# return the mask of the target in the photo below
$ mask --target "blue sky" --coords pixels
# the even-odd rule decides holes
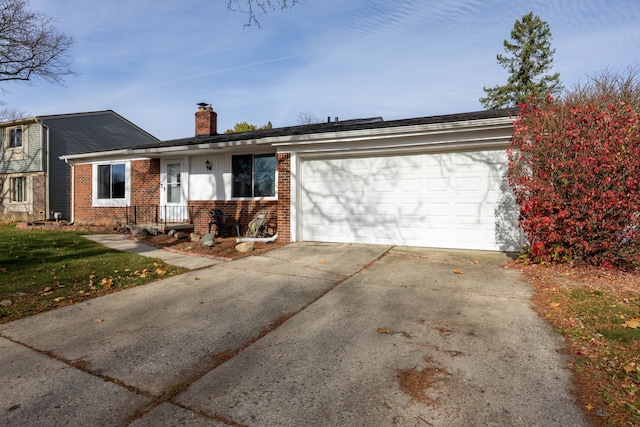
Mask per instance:
[[[556,50],[552,72],[559,72],[563,84],[569,87],[604,69],[619,71],[640,66],[640,2],[636,0],[553,0],[525,1],[503,0],[307,0],[292,9],[273,12],[261,17],[261,28],[244,26],[247,16],[226,11],[226,0],[31,0],[31,8],[55,17],[59,29],[76,39],[70,53],[78,76],[66,78],[65,87],[34,80],[32,85],[10,83],[3,86],[8,92],[0,98],[8,105],[34,116],[111,109],[162,140],[193,136],[196,103],[209,102],[218,113],[219,132],[243,121],[262,126],[270,120],[275,127],[297,125],[300,112],[325,120],[329,116],[344,119],[380,116],[387,120],[482,110],[478,99],[484,95],[482,88],[506,83],[507,72],[495,61],[516,20],[531,11],[549,23],[553,36],[552,45]]]

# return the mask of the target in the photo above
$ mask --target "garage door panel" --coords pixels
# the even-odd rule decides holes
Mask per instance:
[[[299,220],[302,240],[368,243],[453,248],[518,250],[500,246],[496,241],[496,210],[506,198],[499,186],[506,163],[505,152],[420,154],[363,158],[315,159],[302,161],[301,171]]]

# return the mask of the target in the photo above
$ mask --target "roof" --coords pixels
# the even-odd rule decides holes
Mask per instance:
[[[518,112],[518,108],[510,108],[443,115],[386,121],[379,117],[329,122],[259,130],[211,135],[202,135],[145,144],[134,145],[116,150],[102,150],[89,153],[66,156],[60,156],[63,160],[71,161],[83,159],[110,157],[124,158],[137,155],[152,155],[157,156],[161,153],[173,155],[179,152],[188,152],[192,150],[205,150],[236,147],[243,145],[266,144],[277,145],[289,143],[293,140],[314,138],[354,132],[364,137],[379,133],[390,133],[384,130],[392,131],[440,124],[485,121],[481,126],[486,126],[486,120],[515,117]]]
[[[194,144],[205,144],[272,138],[286,136],[307,135],[325,133],[410,126],[476,120],[517,116],[518,108],[509,108],[463,113],[386,121],[380,117],[329,122],[268,129],[245,132],[240,132],[192,137],[163,141],[155,144],[139,145],[130,148],[138,149],[183,146]]]
[[[75,154],[124,148],[128,148],[133,146],[153,144],[160,142],[157,138],[118,114],[112,110],[37,116],[0,123],[0,127],[6,127],[29,123],[42,123],[50,129],[52,141],[55,138],[55,147],[64,151],[56,154]]]

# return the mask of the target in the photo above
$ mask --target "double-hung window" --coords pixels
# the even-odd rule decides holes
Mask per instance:
[[[8,128],[8,148],[21,148],[23,145],[23,130],[20,126],[16,128]]]
[[[125,164],[111,164],[109,165],[98,165],[98,178],[97,182],[98,192],[98,199],[125,199]]]
[[[92,202],[93,206],[104,207],[120,207],[127,206],[130,202],[130,162],[119,162],[110,163],[94,164],[93,169],[92,192]]]
[[[16,177],[14,178],[10,178],[10,184],[11,202],[15,203],[26,202],[27,200],[27,177]]]
[[[276,167],[276,158],[275,154],[269,154],[257,155],[250,154],[246,155],[236,155],[232,156],[232,172],[233,176],[232,197],[274,197],[276,189],[275,183]]]

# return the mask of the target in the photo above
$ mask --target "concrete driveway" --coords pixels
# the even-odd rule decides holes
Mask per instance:
[[[495,426],[578,426],[590,425],[571,395],[570,373],[560,352],[563,342],[531,309],[531,290],[515,271],[499,267],[507,258],[500,254],[361,245],[302,243],[276,249],[263,255],[239,259],[0,326],[0,424],[9,426],[60,425],[140,426],[181,425],[206,426]]]

